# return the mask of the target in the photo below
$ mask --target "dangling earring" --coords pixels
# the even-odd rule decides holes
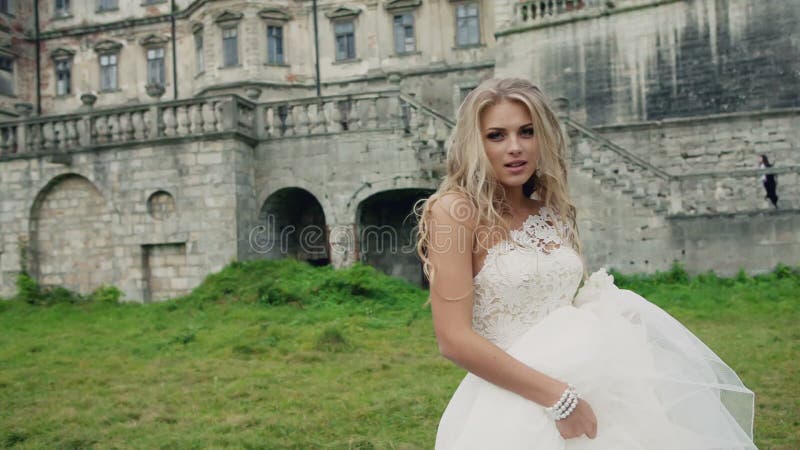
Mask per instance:
[[[535,175],[537,178],[541,178],[541,172],[540,168],[536,167],[538,168],[535,171]]]

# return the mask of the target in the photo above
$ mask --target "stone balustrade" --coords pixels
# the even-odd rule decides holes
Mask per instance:
[[[510,12],[512,16],[509,25],[513,28],[523,28],[578,18],[594,17],[638,8],[649,5],[658,4],[665,0],[530,0],[528,1],[511,1]],[[510,30],[497,30],[501,34],[506,33]]]
[[[451,119],[419,103],[412,97],[393,90],[349,95],[337,95],[257,104],[235,95],[214,96],[82,112],[73,114],[22,119],[0,123],[0,160],[63,154],[75,151],[170,139],[203,138],[227,132],[251,140],[287,139],[346,133],[381,131],[408,141],[421,171],[431,178],[438,178],[443,173],[446,153],[444,144],[454,125]],[[572,167],[589,173],[603,188],[627,194],[637,203],[661,215],[696,215],[763,210],[771,207],[765,199],[760,179],[765,172],[779,174],[778,191],[781,208],[800,208],[800,166],[780,166],[765,170],[741,170],[692,174],[669,174],[568,116],[568,102],[559,98],[561,122],[570,136]]]
[[[348,95],[337,95],[259,104],[258,108],[263,119],[263,137],[270,138],[301,137],[333,133],[360,131],[389,131],[400,134],[412,135],[423,141],[434,139],[444,140],[453,124],[451,120],[419,104],[412,98],[397,91],[378,92]]]
[[[254,104],[236,95],[191,99],[89,111],[73,114],[30,118],[0,123],[0,159],[20,158],[63,153],[107,146],[111,146],[169,138],[198,137],[216,133],[233,132],[248,137],[255,137],[256,125],[256,108]]]
[[[217,133],[234,133],[254,139],[273,139],[359,131],[389,131],[438,148],[443,152],[443,143],[453,125],[452,121],[396,90],[352,95],[340,95],[255,104],[236,95],[204,97],[82,112],[73,114],[28,118],[0,123],[0,159],[31,157],[137,142],[144,142],[161,139],[208,136]]]
[[[610,6],[613,7],[613,3],[605,0],[537,0],[533,1],[523,1],[519,2],[514,5],[514,25],[523,25],[546,20],[554,17],[572,13],[583,10],[594,9],[602,9]]]

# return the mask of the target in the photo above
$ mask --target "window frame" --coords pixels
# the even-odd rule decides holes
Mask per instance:
[[[220,25],[221,30],[222,58],[222,67],[226,68],[231,67],[236,67],[240,65],[239,56],[238,33],[238,23],[234,24],[230,24]],[[232,37],[226,37],[225,34],[230,31],[234,31],[233,41],[235,46],[233,55],[234,59],[232,64],[228,64],[228,51],[226,47],[226,39],[230,40]]]
[[[100,83],[99,92],[114,92],[119,90],[119,53],[111,52],[98,54],[99,58],[98,60],[100,69]],[[107,67],[114,67],[113,86],[110,87],[104,86],[104,71],[107,70]],[[108,58],[109,62],[113,58],[115,64],[103,64],[103,58]]]
[[[205,72],[205,65],[204,42],[204,32],[203,28],[199,28],[193,31],[194,44],[195,62],[195,74],[197,75],[201,74]]]
[[[9,88],[10,92],[7,93],[0,90],[0,95],[8,97],[16,97],[16,89],[17,85],[16,81],[16,57],[8,54],[2,53],[0,56],[0,71],[9,73]],[[4,66],[6,61],[8,62],[8,69],[10,70],[5,70]]]
[[[96,6],[96,12],[100,12],[117,11],[119,10],[119,0],[97,0]],[[113,3],[113,5],[104,6],[106,5],[103,5],[107,2]]]
[[[146,78],[148,85],[154,85],[165,86],[166,82],[166,49],[162,46],[153,46],[146,49],[145,55],[146,59],[146,69],[147,73]],[[156,73],[158,79],[155,80],[151,77],[152,73]],[[151,53],[155,53],[157,56],[151,58]]]
[[[455,32],[455,48],[465,48],[481,46],[483,42],[482,39],[480,13],[480,2],[476,0],[470,1],[462,1],[454,4]],[[460,42],[460,34],[459,22],[462,20],[468,20],[474,17],[472,16],[459,17],[459,9],[464,8],[465,9],[472,5],[475,5],[475,12],[474,19],[476,23],[476,42],[469,41],[469,35],[467,35],[467,42]],[[469,34],[469,25],[467,25],[467,34]]]
[[[0,0],[0,13],[1,13],[8,16],[14,16],[14,0]]]
[[[68,58],[59,58],[54,61],[55,75],[55,93],[56,97],[64,97],[72,94],[72,60]],[[61,84],[60,74],[66,73],[66,86],[64,92],[59,92],[59,87]],[[63,69],[59,67],[62,64],[67,66]]]
[[[53,0],[53,7],[54,17],[67,17],[71,15],[71,4],[70,0]],[[61,3],[61,6],[58,4]]]
[[[267,51],[267,65],[286,65],[286,57],[284,31],[284,24],[272,23],[266,23]],[[277,37],[280,51],[277,56],[273,54],[272,40],[276,38],[270,32],[271,29],[275,29],[280,30],[280,36]]]
[[[416,27],[416,22],[413,10],[407,10],[405,11],[399,11],[392,14],[392,30],[394,42],[394,53],[398,55],[403,55],[415,53],[417,50]],[[400,26],[403,32],[403,37],[402,41],[398,42],[398,26],[397,19],[400,17],[410,17],[411,21],[410,25],[412,37],[412,49],[408,50],[405,46],[409,43],[405,40],[409,37],[406,35],[409,25],[401,23]]]
[[[356,37],[356,22],[355,17],[348,17],[331,21],[334,35],[334,56],[336,62],[349,61],[357,60]],[[343,59],[340,57],[339,48],[339,38],[340,36],[344,37],[351,36],[351,45],[347,47],[346,51],[352,49],[352,55],[348,52]],[[352,28],[349,34],[345,33],[340,34],[337,30],[337,26],[343,25],[348,23]]]

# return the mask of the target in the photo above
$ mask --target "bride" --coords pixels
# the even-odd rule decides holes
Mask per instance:
[[[485,81],[468,95],[458,111],[458,121],[447,143],[446,175],[435,194],[415,205],[419,220],[418,252],[430,281],[430,301],[439,349],[444,356],[468,371],[440,419],[435,449],[589,449],[620,450],[756,449],[752,437],[754,395],[728,366],[702,342],[667,313],[631,291],[618,289],[604,269],[586,276],[576,224],[576,213],[567,191],[566,138],[545,96],[537,87],[522,79],[494,79]]]

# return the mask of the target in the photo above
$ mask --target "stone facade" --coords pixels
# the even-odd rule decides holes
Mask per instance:
[[[496,74],[500,76],[521,76],[536,80],[553,96],[570,98],[575,118],[590,125],[604,125],[780,108],[800,107],[800,43],[796,38],[800,30],[800,11],[795,0],[775,0],[767,2],[755,0],[660,0],[553,2],[558,4],[583,3],[586,7],[573,13],[548,14],[538,17],[528,12],[535,2],[497,1],[497,46],[507,50],[497,55]]]
[[[712,269],[724,275],[800,263],[800,167],[797,150],[800,113],[796,42],[797,12],[787,0],[762,6],[750,0],[696,1],[636,0],[609,2],[595,0],[542,2],[413,0],[347,2],[320,0],[318,14],[321,96],[316,96],[314,15],[310,1],[176,0],[176,12],[170,16],[168,2],[118,2],[118,8],[99,12],[93,2],[73,2],[69,13],[51,11],[53,2],[41,2],[38,28],[41,70],[35,71],[36,25],[31,7],[20,1],[13,15],[0,13],[0,39],[14,55],[15,97],[0,96],[0,109],[9,118],[0,122],[0,297],[13,294],[15,276],[23,267],[47,285],[62,285],[84,293],[109,282],[120,287],[131,300],[157,301],[184,293],[232,260],[291,257],[341,267],[359,259],[415,283],[425,284],[414,250],[412,203],[433,191],[443,170],[443,146],[460,100],[471,87],[490,75],[522,75],[539,81],[557,106],[571,144],[570,186],[577,206],[588,267],[611,266],[627,272],[665,270],[677,259],[692,273]],[[781,210],[775,211],[764,198],[755,156],[764,152],[776,163]],[[100,58],[116,54],[118,88],[101,92]],[[67,59],[72,70],[69,94],[57,95],[56,64]],[[148,84],[148,55],[163,55],[163,84]],[[276,62],[268,36],[280,27],[283,59]],[[398,51],[394,31],[403,31],[403,51]]]
[[[111,107],[128,103],[145,103],[151,100],[147,92],[147,50],[154,47],[164,49],[164,100],[191,96],[250,91],[268,100],[284,100],[315,95],[315,38],[312,4],[308,1],[177,0],[173,35],[168,2],[149,4],[119,1],[117,9],[98,11],[92,1],[72,2],[69,15],[55,13],[54,2],[40,2],[40,21],[42,52],[40,77],[42,113],[71,113],[81,107],[81,95],[90,93],[98,97],[95,107]],[[321,94],[325,95],[400,87],[439,111],[452,115],[461,98],[461,89],[473,87],[492,73],[494,39],[493,2],[408,1],[375,1],[348,3],[336,0],[320,0],[317,14]],[[479,35],[476,43],[462,46],[456,43],[456,16],[459,5],[472,2],[479,8],[476,23]],[[113,54],[117,55],[118,73],[117,88],[104,91],[101,86],[99,60],[104,43],[113,45]],[[351,22],[353,26],[354,57],[336,60],[334,23]],[[396,15],[410,14],[413,25],[413,38],[406,52],[396,52],[393,21]],[[59,58],[69,59],[72,69],[71,91],[60,96],[55,89],[55,63]],[[281,27],[282,62],[271,61],[269,55],[268,26]],[[225,65],[223,34],[224,29],[236,30],[235,64]],[[24,100],[35,103],[32,95]],[[26,93],[33,94],[35,89],[25,89]]]

